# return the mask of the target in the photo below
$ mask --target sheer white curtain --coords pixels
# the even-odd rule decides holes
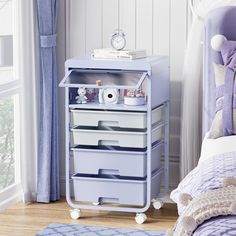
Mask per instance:
[[[36,33],[37,24],[35,18],[35,1],[29,0],[15,0],[17,5],[16,8],[17,29],[16,36],[17,37],[16,44],[18,51],[16,58],[17,69],[16,74],[19,78],[21,86],[20,93],[20,134],[21,132],[20,143],[21,150],[20,159],[20,164],[21,182],[23,193],[23,200],[25,203],[34,201],[36,196],[37,176],[37,153],[38,131],[38,93],[39,86],[37,82],[38,67],[36,59],[37,48]]]
[[[195,11],[200,17],[193,16],[192,25],[190,29],[187,47],[184,64],[183,73],[183,79],[182,112],[181,139],[181,147],[180,168],[181,178],[182,178],[197,165],[198,160],[200,155],[201,139],[202,135],[201,136],[202,106],[202,102],[201,100],[202,96],[201,92],[202,68],[202,44],[201,46],[203,27],[203,20],[209,11],[215,8],[223,6],[232,5],[236,5],[236,0],[203,0],[194,6]]]

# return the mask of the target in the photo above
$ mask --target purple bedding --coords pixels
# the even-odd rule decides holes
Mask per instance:
[[[179,198],[180,194],[184,193],[188,193],[193,197],[195,197],[206,191],[223,187],[223,180],[227,177],[236,177],[236,152],[230,152],[219,155],[213,156],[199,163],[197,167],[188,174],[181,182],[177,188],[171,194],[172,200],[176,202],[178,207],[179,215],[184,211],[185,207],[179,203]],[[213,236],[221,235],[225,236],[229,235],[236,235],[236,216],[228,216],[224,217],[220,216],[220,217],[213,218],[208,221],[204,222],[201,226],[198,227],[193,236],[215,235]]]
[[[205,222],[196,229],[193,235],[196,236],[235,236],[236,234],[236,216],[218,216],[220,217],[213,218]]]

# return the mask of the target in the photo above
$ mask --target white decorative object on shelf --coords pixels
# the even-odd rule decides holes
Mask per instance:
[[[99,89],[99,103],[104,104],[117,104],[119,101],[119,90],[117,89],[111,89],[107,88],[109,89]]]
[[[111,40],[110,40],[112,48],[114,48],[116,50],[121,50],[125,48],[126,44],[125,34],[122,30],[118,29],[114,31],[111,36]]]
[[[132,90],[128,90],[126,96],[124,96],[124,104],[127,105],[135,106],[144,105],[145,103],[145,97],[140,88],[138,91],[131,89]]]
[[[78,101],[75,101],[79,104],[83,104],[87,103],[87,97],[85,96],[86,94],[86,89],[82,87],[77,90],[78,96],[77,95],[75,99]]]
[[[135,106],[144,105],[145,103],[145,97],[131,97],[125,96],[124,99],[124,104],[129,105]]]

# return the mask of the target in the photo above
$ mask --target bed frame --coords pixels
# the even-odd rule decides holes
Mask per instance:
[[[204,22],[204,37],[203,42],[204,40],[203,69],[203,128],[202,132],[204,137],[209,130],[215,113],[215,83],[212,62],[219,63],[223,64],[222,58],[220,53],[212,50],[211,45],[211,38],[217,34],[221,34],[225,36],[229,40],[236,40],[236,7],[228,6],[226,7],[222,7],[212,10],[208,15]]]

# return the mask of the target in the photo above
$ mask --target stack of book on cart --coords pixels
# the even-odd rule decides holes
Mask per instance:
[[[127,49],[125,50],[117,50],[109,48],[103,48],[101,49],[94,49],[92,56],[93,59],[102,59],[121,60],[132,60],[136,59],[145,58],[146,56],[146,50]]]

